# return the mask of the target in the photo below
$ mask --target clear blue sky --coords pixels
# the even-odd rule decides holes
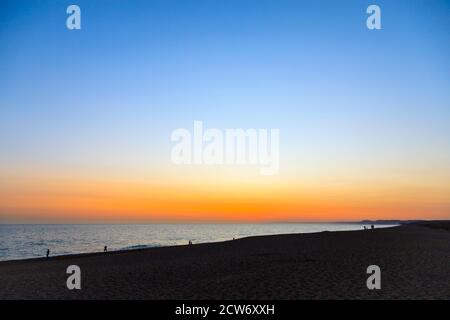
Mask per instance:
[[[32,166],[68,168],[87,165],[131,167],[151,161],[168,161],[171,129],[191,126],[194,120],[203,120],[207,126],[222,128],[281,128],[283,163],[316,163],[332,154],[336,162],[340,158],[406,164],[424,155],[440,165],[449,160],[450,114],[450,1],[268,1],[264,0],[218,1],[187,0],[153,1],[9,1],[1,0],[0,8],[0,164],[4,170]],[[382,30],[372,32],[366,28],[366,7],[374,2],[382,9]],[[79,4],[82,14],[82,29],[74,32],[66,29],[66,9],[69,4]]]

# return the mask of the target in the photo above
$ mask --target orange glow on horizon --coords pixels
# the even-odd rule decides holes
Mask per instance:
[[[152,184],[118,181],[107,181],[64,179],[14,179],[7,184],[0,185],[0,220],[78,221],[82,222],[99,221],[111,222],[118,221],[140,222],[163,221],[238,221],[242,222],[259,221],[335,221],[373,219],[448,219],[450,205],[447,199],[450,192],[449,187],[445,185],[438,187],[410,187],[393,184],[389,186],[382,184],[337,185],[318,183],[295,184],[278,181],[264,184],[258,183],[227,183],[202,180],[191,182],[158,181]]]

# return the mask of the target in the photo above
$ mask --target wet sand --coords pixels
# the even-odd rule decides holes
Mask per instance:
[[[0,299],[450,299],[450,222],[441,222],[439,228],[437,224],[427,225],[407,225],[391,228],[369,230],[251,237],[224,242],[115,252],[77,255],[15,261],[0,262]],[[81,290],[68,290],[66,286],[66,268],[70,265],[78,265],[81,269]],[[366,268],[370,265],[378,265],[381,269],[381,290],[368,290],[366,286]]]

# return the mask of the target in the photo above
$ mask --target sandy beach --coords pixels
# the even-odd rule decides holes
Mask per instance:
[[[89,254],[0,262],[0,299],[450,299],[450,223],[432,224],[425,225],[406,225],[385,229],[251,237],[224,242],[104,253]],[[66,286],[66,268],[70,265],[77,265],[81,268],[82,290],[68,290]],[[366,286],[366,268],[370,265],[378,265],[381,269],[381,290],[368,290]]]

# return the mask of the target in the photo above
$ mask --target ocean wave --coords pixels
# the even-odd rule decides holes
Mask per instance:
[[[138,244],[140,245],[136,245],[126,246],[119,249],[120,250],[129,250],[142,249],[156,247],[161,247],[161,244],[149,244],[143,245],[145,244]]]

